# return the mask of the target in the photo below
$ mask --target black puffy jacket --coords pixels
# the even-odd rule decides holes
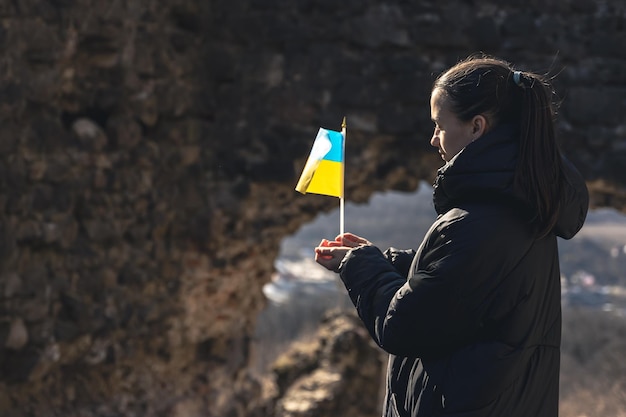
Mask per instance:
[[[529,212],[512,187],[518,145],[513,130],[501,126],[469,145],[439,171],[434,187],[434,204],[439,216],[427,233],[417,251],[389,249],[384,253],[374,246],[359,247],[348,252],[340,267],[340,275],[363,322],[378,345],[390,354],[387,379],[387,392],[383,414],[387,417],[447,416],[462,417],[556,417],[558,413],[558,396],[561,326],[560,277],[557,236],[570,239],[583,226],[588,206],[588,194],[584,181],[572,165],[564,160],[566,179],[562,185],[561,217],[553,232],[538,240],[529,227]]]

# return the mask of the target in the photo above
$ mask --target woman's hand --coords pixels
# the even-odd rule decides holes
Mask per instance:
[[[320,242],[319,246],[315,248],[315,261],[326,268],[337,273],[338,268],[348,251],[356,247],[367,245],[371,245],[371,243],[366,239],[350,233],[345,233],[336,237],[334,241],[329,241],[325,238]]]

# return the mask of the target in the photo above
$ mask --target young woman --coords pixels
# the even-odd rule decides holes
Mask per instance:
[[[435,126],[431,142],[445,162],[435,178],[433,200],[438,216],[417,250],[387,249],[384,253],[365,239],[348,233],[332,241],[324,240],[316,250],[316,262],[339,273],[360,316],[376,343],[390,354],[384,417],[448,416],[557,417],[561,326],[560,281],[557,236],[569,239],[583,226],[589,204],[586,184],[574,167],[562,156],[555,138],[553,96],[549,81],[534,73],[517,71],[508,63],[492,57],[472,57],[447,70],[435,81],[431,96],[431,113]]]

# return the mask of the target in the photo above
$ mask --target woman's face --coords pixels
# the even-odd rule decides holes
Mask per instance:
[[[475,127],[471,121],[463,122],[449,109],[448,100],[441,89],[435,88],[432,93],[430,102],[431,112],[431,118],[435,124],[435,128],[430,144],[438,149],[442,159],[448,162],[466,146],[476,138],[475,133]]]

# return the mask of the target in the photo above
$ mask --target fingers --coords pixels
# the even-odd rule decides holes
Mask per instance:
[[[372,245],[368,240],[351,233],[345,233],[337,236],[333,242],[326,239],[322,239],[319,245],[315,249],[315,261],[329,270],[337,272],[340,264],[347,252],[356,247],[364,245]]]
[[[333,259],[329,259],[318,257],[316,255],[316,262],[320,265],[331,271],[336,272],[339,264]]]
[[[334,241],[329,241],[326,239],[322,239],[322,240],[318,246],[319,247],[333,247],[344,246],[341,241],[336,240]]]
[[[320,253],[316,251],[315,254],[315,261],[319,263],[326,262],[327,262],[333,259],[333,256],[331,255],[327,255]]]
[[[350,249],[351,248],[336,246],[332,247],[328,246],[326,247],[319,247],[315,248],[315,252],[316,256],[325,257],[329,258],[334,257],[345,254],[346,251]]]
[[[371,243],[366,239],[358,236],[351,233],[345,233],[342,235],[338,235],[335,239],[336,242],[341,242],[344,246],[354,247],[362,245],[371,245]]]
[[[351,248],[347,247],[333,246],[335,247],[319,247],[315,248],[315,261],[326,268],[332,271],[337,271],[340,264],[346,254]]]

